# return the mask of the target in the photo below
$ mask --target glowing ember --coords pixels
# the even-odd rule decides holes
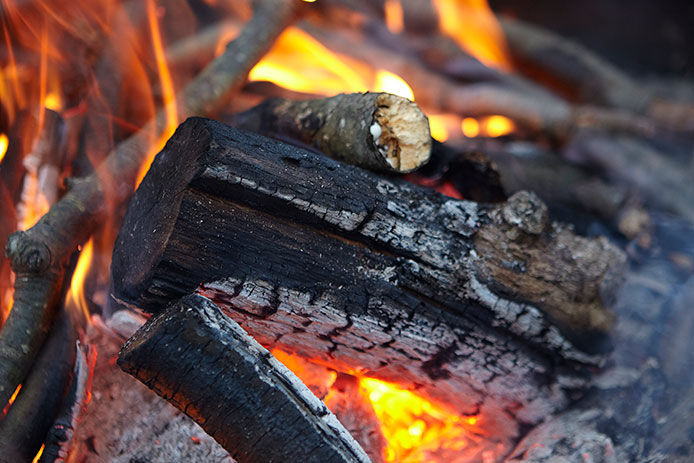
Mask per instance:
[[[513,122],[509,119],[503,116],[498,115],[494,115],[487,118],[485,122],[485,130],[487,135],[491,137],[498,137],[509,134],[514,130],[515,126]]]
[[[433,0],[439,14],[439,27],[447,35],[454,39],[460,46],[468,51],[483,63],[489,66],[504,70],[511,70],[510,60],[507,53],[505,39],[502,31],[486,0]]]
[[[402,32],[404,28],[404,24],[403,11],[402,6],[399,0],[386,0],[385,5],[385,19],[386,25],[390,31],[396,34]]]
[[[480,125],[476,118],[468,117],[462,120],[461,127],[462,131],[465,137],[472,138],[479,136],[480,132]]]
[[[385,461],[409,463],[430,462],[465,462],[474,461],[478,456],[473,445],[480,441],[482,432],[476,426],[479,420],[477,416],[464,416],[458,415],[430,401],[414,392],[402,388],[394,384],[362,376],[357,376],[361,397],[373,410],[379,422],[380,430],[387,443],[383,456]],[[333,390],[338,386],[336,373],[323,366],[312,363],[298,356],[289,354],[274,348],[272,354],[299,377],[318,396],[324,398],[328,407],[333,405],[329,399]]]
[[[22,387],[22,384],[19,384],[11,396],[8,402],[5,406],[2,411],[2,416],[6,415],[10,407],[14,402],[20,391]]]
[[[436,140],[440,142],[445,142],[452,136],[459,136],[461,128],[461,118],[454,114],[428,114],[428,116],[430,126],[431,136]]]
[[[9,140],[7,135],[3,133],[0,133],[0,163],[3,160],[8,148],[9,144]]]

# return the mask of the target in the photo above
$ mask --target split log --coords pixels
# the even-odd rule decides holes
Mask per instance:
[[[295,101],[284,99],[271,99],[234,117],[233,124],[241,128],[272,136],[279,135],[293,138],[319,149],[325,154],[338,160],[370,169],[403,173],[410,172],[428,161],[431,153],[431,137],[427,118],[415,103],[405,98],[387,93],[366,93],[362,94],[342,94],[332,97],[313,100]]]
[[[148,152],[151,133],[160,133],[165,126],[166,113],[161,111],[142,130],[119,144],[93,174],[75,184],[74,188],[52,207],[32,229],[16,233],[9,238],[6,251],[16,275],[14,306],[0,334],[0,403],[6,403],[16,387],[26,375],[35,356],[48,335],[60,302],[61,291],[69,258],[78,245],[86,242],[89,236],[106,215],[110,206],[121,204],[130,196],[135,179]],[[294,18],[296,3],[279,0],[257,0],[255,13],[238,38],[229,44],[224,53],[213,61],[183,90],[179,107],[183,114],[209,114],[224,105],[232,94],[240,88],[250,70],[267,51],[275,39]]]
[[[112,264],[112,296],[121,303],[154,312],[200,286],[200,293],[212,299],[264,345],[279,347],[346,372],[359,372],[414,388],[454,406],[462,414],[482,413],[481,426],[507,446],[518,431],[518,422],[533,423],[566,404],[571,390],[585,385],[585,371],[601,363],[604,336],[611,317],[599,300],[617,286],[614,280],[624,263],[624,256],[604,239],[589,240],[575,236],[565,227],[548,222],[544,205],[531,194],[519,194],[497,207],[456,200],[396,179],[389,180],[313,153],[203,119],[193,118],[182,124],[156,160],[134,196],[116,242]]]
[[[309,462],[370,462],[369,458],[329,410],[300,380],[207,298],[192,295],[184,298],[147,322],[124,346],[119,355],[118,363],[121,368],[134,376],[196,421],[241,463],[295,461],[299,459]]]

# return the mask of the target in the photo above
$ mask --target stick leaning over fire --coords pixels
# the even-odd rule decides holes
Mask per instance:
[[[17,386],[27,374],[32,362],[50,330],[61,297],[67,262],[76,247],[85,241],[107,212],[107,200],[119,205],[130,196],[134,181],[147,152],[148,134],[161,132],[165,119],[163,110],[141,131],[119,144],[95,173],[81,181],[29,230],[12,235],[8,241],[6,251],[16,275],[13,309],[0,334],[0,403],[5,404]],[[242,84],[253,65],[264,55],[276,38],[295,17],[296,3],[279,0],[256,0],[255,13],[238,38],[231,42],[223,54],[208,65],[183,91],[180,106],[185,114],[208,114],[220,106]]]
[[[118,365],[194,419],[240,463],[280,462],[293,461],[299,456],[307,462],[332,463],[369,463],[370,459],[332,413],[303,383],[209,299],[196,295],[185,297],[157,316],[153,317],[129,339],[119,354]]]
[[[342,94],[329,98],[301,101],[293,101],[285,99],[271,99],[236,116],[234,120],[235,125],[248,130],[271,135],[284,135],[314,146],[335,159],[375,170],[405,173],[412,171],[428,161],[431,151],[431,137],[427,118],[415,103],[405,98],[387,93],[365,93],[361,94]]]

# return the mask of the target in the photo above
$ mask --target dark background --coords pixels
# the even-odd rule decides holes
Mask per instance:
[[[652,0],[585,0],[573,1],[551,0],[488,0],[496,13],[520,18],[546,27],[584,44],[624,70],[642,77],[657,75],[666,75],[674,77],[694,77],[694,1]]]

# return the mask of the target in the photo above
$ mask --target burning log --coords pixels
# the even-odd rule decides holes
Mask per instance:
[[[369,458],[329,410],[310,391],[300,380],[208,299],[196,294],[184,298],[147,322],[122,348],[118,361],[119,365],[194,419],[240,463],[295,461],[300,458],[310,462],[370,462]]]
[[[160,133],[166,118],[165,112],[160,112],[157,117],[138,133],[118,145],[94,174],[75,184],[74,188],[52,207],[32,229],[12,235],[8,241],[6,251],[16,275],[14,306],[0,334],[0,403],[6,403],[17,386],[26,375],[33,360],[48,334],[59,305],[67,263],[75,248],[86,241],[92,231],[107,213],[108,205],[123,203],[128,197],[140,167],[147,154],[149,133]],[[257,0],[255,14],[237,39],[230,43],[224,53],[207,66],[183,91],[180,106],[185,114],[207,114],[224,105],[228,97],[241,86],[253,65],[263,56],[274,40],[294,17],[295,3],[277,0]]]
[[[289,146],[204,119],[191,119],[182,125],[157,158],[132,200],[114,250],[112,269],[112,295],[121,303],[154,312],[197,287],[261,342],[316,360],[342,371],[358,371],[420,390],[457,407],[464,414],[484,413],[483,425],[507,447],[520,422],[534,422],[567,402],[569,390],[585,384],[586,367],[601,364],[600,346],[612,318],[601,303],[624,262],[624,256],[604,240],[586,240],[547,220],[546,209],[532,194],[521,194],[496,207],[447,198],[434,192],[396,180],[386,180],[362,170]]]
[[[269,135],[280,135],[296,139],[308,145],[314,146],[335,159],[370,169],[403,173],[412,171],[428,161],[431,153],[431,137],[427,118],[416,104],[405,98],[385,93],[367,93],[363,94],[341,94],[333,97],[313,100],[295,101],[284,99],[271,99],[236,116],[233,122],[237,127]]]

